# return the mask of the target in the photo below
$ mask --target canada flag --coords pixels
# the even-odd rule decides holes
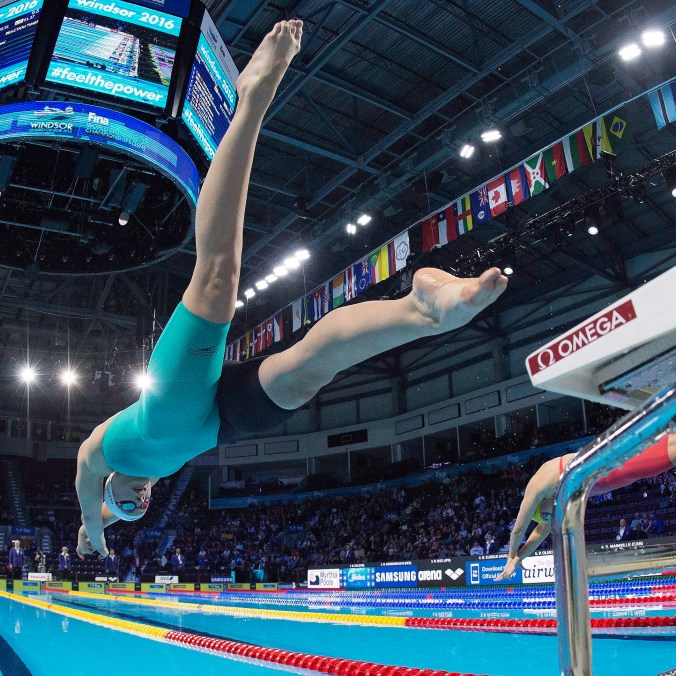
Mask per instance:
[[[494,217],[504,213],[508,205],[507,198],[507,189],[504,176],[502,176],[488,183],[487,188],[491,215]]]

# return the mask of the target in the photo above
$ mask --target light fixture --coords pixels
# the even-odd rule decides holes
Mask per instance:
[[[475,151],[475,146],[468,144],[464,144],[460,151],[460,156],[463,158],[468,159],[472,156]]]
[[[310,258],[310,254],[308,250],[306,249],[300,249],[294,253],[295,258],[299,261],[303,261],[308,259]]]
[[[23,367],[20,372],[20,376],[23,382],[28,385],[35,381],[36,375],[35,369],[33,367],[27,365],[27,366]]]
[[[506,264],[503,268],[503,273],[508,276],[513,274],[514,271],[512,266],[510,264]]]
[[[123,226],[127,225],[130,219],[130,213],[126,211],[122,211],[120,214],[118,219],[119,225]]]
[[[249,299],[255,296],[255,291],[251,288],[244,290],[244,294],[247,299]]]
[[[618,52],[618,54],[623,61],[630,61],[636,58],[641,55],[641,50],[638,44],[634,43],[630,43],[622,47]]]
[[[295,269],[299,267],[300,267],[300,263],[297,258],[293,257],[287,257],[283,262],[285,267],[290,270],[291,269]]]
[[[136,375],[135,379],[135,383],[138,388],[142,390],[150,387],[152,381],[147,373],[141,373]]]
[[[269,274],[265,276],[265,281],[269,283],[269,284],[274,282],[277,281],[278,277],[274,274]]]
[[[370,215],[366,214],[361,214],[357,220],[357,223],[362,226],[368,225],[371,222],[372,218]]]
[[[643,45],[647,47],[658,47],[664,45],[666,38],[665,34],[662,30],[656,29],[648,29],[642,32],[641,38]]]
[[[589,225],[587,229],[589,235],[594,236],[598,235],[599,231],[598,227],[595,225]]]
[[[264,279],[260,280],[255,283],[256,288],[261,291],[267,289],[269,285],[268,286],[268,282]]]
[[[497,129],[491,129],[484,131],[481,135],[481,140],[487,143],[489,142],[493,142],[497,141],[502,138],[501,132]]]
[[[273,270],[273,272],[278,278],[281,277],[288,275],[289,272],[285,265],[277,265]]]
[[[236,309],[240,308],[244,306],[244,302],[238,299],[237,301],[236,299],[235,307]]]
[[[357,230],[357,226],[351,223],[346,224],[346,231],[349,235],[353,235],[356,234]]]
[[[76,381],[76,376],[74,372],[70,369],[65,369],[61,374],[61,380],[64,385],[68,386],[73,385]]]
[[[671,192],[672,196],[676,198],[676,167],[670,167],[663,172],[664,177],[667,185],[667,189]]]

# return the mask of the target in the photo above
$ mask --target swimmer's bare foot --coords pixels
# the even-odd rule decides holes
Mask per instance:
[[[267,109],[291,61],[300,49],[303,23],[301,20],[279,21],[265,37],[238,78],[237,83],[237,90],[241,100],[258,108]]]
[[[506,289],[508,281],[498,268],[491,268],[477,278],[459,278],[434,268],[423,268],[416,272],[413,281],[412,298],[417,308],[439,333],[450,331],[466,324],[483,309],[495,301]]]

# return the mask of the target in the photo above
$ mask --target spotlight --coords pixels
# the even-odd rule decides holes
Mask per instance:
[[[366,214],[361,214],[357,220],[357,223],[362,226],[368,225],[371,222],[372,218],[370,215]]]
[[[118,219],[119,225],[123,226],[127,225],[130,219],[130,213],[126,211],[122,211],[120,214]]]
[[[589,235],[595,236],[598,235],[599,231],[598,227],[595,225],[589,225],[587,229]]]
[[[136,387],[142,390],[150,387],[152,382],[148,374],[146,373],[141,373],[136,375],[135,380]]]
[[[274,275],[276,275],[279,279],[279,277],[286,276],[288,273],[288,269],[283,265],[277,265],[273,270]]]
[[[244,302],[238,299],[235,304],[235,308],[237,309],[242,307],[244,306]]]
[[[292,269],[296,269],[300,267],[300,263],[297,258],[291,257],[284,259],[283,263],[286,268],[290,270]]]
[[[665,35],[663,31],[658,29],[648,29],[643,32],[641,36],[642,41],[644,46],[649,47],[658,47],[664,45],[666,39]]]
[[[247,299],[249,299],[255,296],[255,291],[251,288],[244,290],[244,294]]]
[[[266,289],[269,286],[266,280],[264,279],[257,281],[255,284],[256,288],[261,291]]]
[[[622,47],[618,52],[618,54],[623,61],[630,61],[635,59],[641,54],[641,50],[637,43],[631,43]]]
[[[23,382],[28,385],[35,381],[36,377],[36,373],[34,367],[28,366],[23,367],[20,372],[20,376]]]
[[[346,226],[346,230],[347,234],[351,235],[355,235],[357,231],[357,227],[353,224],[349,222]]]
[[[676,167],[670,167],[663,172],[664,177],[667,185],[667,189],[671,192],[672,196],[676,198]]]
[[[64,385],[69,386],[73,385],[76,381],[76,376],[74,372],[70,369],[65,369],[61,374],[61,380]]]
[[[503,273],[508,276],[513,274],[514,271],[512,266],[508,264],[506,264],[503,268]]]
[[[298,261],[302,261],[306,260],[310,258],[310,254],[308,250],[306,249],[302,249],[297,251],[296,251],[294,255],[295,257]]]
[[[265,277],[265,281],[269,283],[269,284],[274,282],[277,281],[278,277],[274,274],[269,274]]]
[[[500,131],[496,129],[491,129],[484,131],[481,135],[481,140],[487,143],[489,142],[493,142],[497,141],[503,137]]]
[[[463,158],[468,159],[472,156],[475,151],[475,146],[468,144],[464,144],[460,151],[460,156]]]

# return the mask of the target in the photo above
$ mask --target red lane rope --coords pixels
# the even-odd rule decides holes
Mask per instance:
[[[555,632],[557,624],[556,619],[487,619],[465,618],[406,618],[405,627],[441,629],[457,629],[471,631],[507,631],[549,633]],[[636,628],[656,628],[676,626],[676,616],[654,617],[616,618],[591,619],[591,629]]]
[[[372,663],[354,660],[313,655],[259,646],[233,641],[218,639],[184,632],[170,631],[164,636],[166,640],[243,657],[305,669],[338,676],[475,676],[474,674],[428,669],[422,669]]]

